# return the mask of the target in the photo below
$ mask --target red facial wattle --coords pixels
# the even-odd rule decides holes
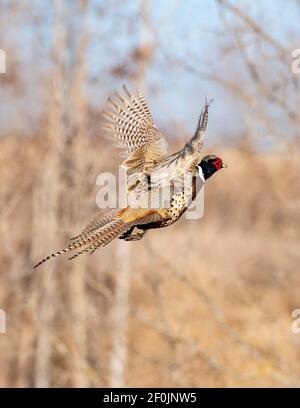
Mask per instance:
[[[213,163],[217,170],[218,170],[222,167],[223,163],[221,159],[219,158],[217,158]]]

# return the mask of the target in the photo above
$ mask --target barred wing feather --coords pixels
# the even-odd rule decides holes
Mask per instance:
[[[126,96],[121,95],[116,92],[113,98],[109,98],[110,105],[110,109],[103,112],[104,123],[103,128],[107,136],[114,141],[117,146],[125,149],[127,159],[122,163],[127,169],[129,175],[134,173],[146,171],[168,156],[169,152],[168,146],[164,137],[155,126],[149,107],[144,97],[138,89],[136,95],[132,94],[124,85],[123,89]]]

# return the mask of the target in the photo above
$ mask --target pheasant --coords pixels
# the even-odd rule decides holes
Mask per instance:
[[[158,228],[166,227],[177,221],[184,213],[197,195],[196,179],[198,175],[203,183],[221,168],[227,167],[220,158],[214,155],[201,156],[202,140],[207,128],[209,103],[206,102],[199,119],[195,133],[180,151],[170,155],[166,140],[154,123],[149,107],[144,97],[138,89],[135,96],[124,86],[124,96],[116,92],[113,98],[109,98],[111,109],[103,111],[103,129],[107,137],[113,139],[116,145],[124,149],[126,157],[122,164],[127,171],[128,181],[127,189],[128,197],[135,196],[135,205],[129,205],[125,208],[117,209],[104,209],[90,222],[80,234],[71,239],[70,244],[63,249],[48,256],[34,266],[34,269],[51,258],[79,249],[69,260],[87,252],[91,254],[100,247],[104,247],[117,237],[127,241],[140,240],[148,230]],[[145,204],[145,197],[148,205],[152,194],[156,192],[163,191],[166,187],[170,189],[169,199],[166,204],[155,208]]]

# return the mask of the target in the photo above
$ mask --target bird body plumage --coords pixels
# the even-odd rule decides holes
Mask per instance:
[[[109,98],[111,108],[103,112],[103,129],[108,137],[113,139],[117,146],[123,148],[126,157],[122,164],[127,171],[128,181],[127,187],[129,197],[132,193],[140,198],[140,203],[144,202],[142,198],[171,184],[174,189],[170,201],[166,207],[158,208],[143,208],[142,204],[134,208],[130,206],[122,209],[104,209],[91,220],[80,234],[72,238],[70,243],[67,247],[48,256],[39,262],[34,268],[53,257],[79,249],[81,250],[68,259],[72,259],[86,252],[93,253],[100,247],[104,247],[114,239],[119,238],[129,241],[141,239],[146,231],[150,229],[165,227],[177,221],[186,210],[196,195],[196,176],[201,165],[201,173],[205,179],[209,177],[222,166],[222,160],[214,156],[207,156],[201,161],[202,140],[207,127],[209,105],[207,101],[200,116],[194,136],[186,144],[179,152],[170,155],[166,140],[154,123],[149,107],[144,97],[139,90],[135,96],[124,86],[125,97],[116,92],[113,98]],[[186,186],[185,175],[189,173],[192,177],[191,182]],[[152,180],[152,176],[156,171],[159,175],[158,179]],[[134,233],[135,228],[143,232]],[[149,179],[151,183],[149,192]]]

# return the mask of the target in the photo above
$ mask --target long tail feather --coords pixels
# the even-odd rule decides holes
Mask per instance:
[[[92,254],[100,247],[104,247],[116,238],[122,235],[130,229],[133,223],[125,223],[121,220],[117,220],[108,224],[101,230],[102,234],[100,239],[94,241],[92,244],[73,255],[73,256],[68,259],[71,260],[84,253],[88,252]]]
[[[80,255],[84,253],[86,253],[90,251],[90,246],[86,247],[88,248],[85,248],[71,256],[71,257],[68,258],[68,260],[72,260]]]
[[[39,266],[53,257],[56,257],[63,254],[71,251],[84,245],[86,244],[83,241],[82,243],[78,242],[70,245],[67,247],[50,255],[43,259],[34,266],[33,269],[37,268]]]
[[[63,254],[91,243],[100,237],[102,233],[101,229],[100,231],[92,233],[90,235],[80,239],[80,240],[75,241],[67,247],[48,256],[42,260],[33,267],[34,270],[36,268],[53,257],[56,257]]]
[[[85,247],[68,259],[73,259],[82,254],[88,252],[92,253],[100,247],[104,247],[116,238],[120,237],[129,230],[130,230],[131,226],[159,221],[163,217],[159,212],[151,213],[153,212],[148,213],[143,210],[122,209],[124,210],[113,209],[97,215],[87,226],[81,235],[77,238],[67,247],[48,256],[35,265],[33,269],[34,269],[50,259],[74,250],[78,248]]]
[[[74,237],[70,239],[73,242],[82,239],[86,238],[90,233],[98,229],[114,219],[117,215],[118,211],[117,209],[104,209],[98,214],[94,217],[92,221],[90,221],[81,233]]]

